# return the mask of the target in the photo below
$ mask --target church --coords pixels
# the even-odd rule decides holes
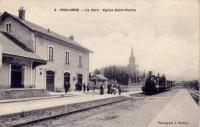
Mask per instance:
[[[133,48],[131,48],[131,53],[129,58],[129,62],[128,65],[116,65],[108,67],[103,68],[101,69],[101,73],[105,75],[104,76],[110,77],[112,79],[111,77],[113,76],[109,76],[107,72],[109,69],[108,69],[109,67],[112,71],[113,69],[113,71],[109,73],[112,73],[114,70],[118,70],[122,72],[126,72],[128,74],[129,80],[128,82],[137,82],[139,79],[139,72],[137,68],[135,57],[133,52]]]
[[[117,68],[121,70],[127,70],[125,71],[129,73],[127,74],[134,76],[132,75],[136,75],[137,71],[137,67],[135,57],[133,51],[133,46],[131,49],[131,53],[129,58],[129,62],[128,65],[115,65],[116,67]]]
[[[131,55],[129,59],[129,64],[127,66],[127,70],[130,75],[135,75],[133,74],[137,73],[137,72],[136,68],[137,70],[136,66],[137,67],[135,62],[135,58],[133,52],[133,48],[131,48]]]

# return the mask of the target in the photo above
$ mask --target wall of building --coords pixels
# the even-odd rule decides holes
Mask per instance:
[[[1,70],[2,62],[2,46],[0,44],[0,68]]]
[[[2,31],[6,31],[6,23],[10,23],[12,24],[11,27],[12,32],[10,32],[10,34],[16,37],[22,42],[26,45],[28,46],[26,47],[32,48],[32,43],[34,40],[32,33],[32,32],[20,24],[12,18],[10,17],[6,18],[0,25],[0,30]]]
[[[36,40],[36,46],[37,44],[36,52],[40,57],[46,60],[48,60],[48,50],[49,46],[52,46],[54,49],[54,61],[52,62],[48,61],[47,65],[37,67],[36,72],[36,88],[46,88],[46,71],[51,70],[55,72],[55,88],[61,90],[65,89],[64,88],[64,74],[65,72],[69,72],[70,74],[70,78],[71,90],[73,90],[75,89],[75,85],[77,81],[73,81],[73,77],[76,77],[78,73],[83,75],[83,82],[88,83],[89,67],[89,53],[84,52],[80,50],[75,49],[62,44],[59,44],[43,38],[39,37],[37,37]],[[66,51],[69,51],[70,53],[70,65],[66,64]],[[79,67],[79,55],[82,55],[83,57],[83,66],[81,67]]]
[[[54,59],[56,59],[52,62],[48,62],[47,65],[37,67],[35,70],[31,70],[31,63],[26,63],[27,67],[26,66],[26,71],[28,75],[26,75],[26,83],[25,87],[36,86],[34,87],[38,88],[46,89],[46,71],[51,70],[55,72],[55,88],[58,89],[64,89],[64,75],[65,71],[70,73],[70,78],[71,90],[75,90],[75,83],[78,81],[73,81],[73,77],[77,77],[77,74],[82,74],[83,76],[83,82],[87,83],[89,79],[88,74],[89,76],[89,54],[88,52],[84,52],[80,50],[61,44],[54,42],[51,41],[37,36],[26,28],[14,20],[10,17],[7,17],[0,25],[0,29],[4,31],[6,31],[5,23],[11,22],[12,24],[12,30],[11,34],[16,37],[24,43],[29,47],[32,48],[32,44],[36,39],[36,54],[38,54],[42,59],[47,60],[48,60],[48,46],[53,46],[54,48]],[[70,65],[66,64],[66,58],[65,53],[66,51],[70,51]],[[83,55],[83,66],[79,68],[79,55]],[[5,66],[4,69],[6,69]]]
[[[10,88],[9,79],[10,79],[9,76],[9,65],[5,63],[2,63],[2,65],[0,69],[0,88]]]
[[[0,88],[10,88],[11,86],[11,65],[7,63],[2,63],[2,65],[0,69]],[[27,88],[31,88],[33,85],[33,83],[31,83],[31,71],[32,73],[31,66],[31,61],[24,61],[25,72],[24,77],[25,75],[24,82],[24,87]]]

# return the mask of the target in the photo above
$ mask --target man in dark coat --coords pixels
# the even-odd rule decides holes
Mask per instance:
[[[85,83],[83,83],[83,91],[85,94],[86,87]]]
[[[69,86],[68,82],[65,81],[64,84],[65,93],[67,93],[69,88]]]
[[[76,92],[78,89],[78,81],[76,84]]]
[[[100,87],[100,95],[103,95],[104,93],[104,88],[102,84]]]
[[[121,85],[118,85],[118,90],[120,96],[122,91],[122,90],[120,86]]]
[[[89,82],[87,85],[87,92],[89,92]]]
[[[111,84],[108,84],[107,87],[107,93],[110,94],[111,94]]]

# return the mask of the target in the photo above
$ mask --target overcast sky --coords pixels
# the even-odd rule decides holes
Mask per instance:
[[[90,71],[94,70],[96,68],[100,68],[109,65],[127,65],[131,50],[131,47],[133,47],[136,63],[141,71],[146,70],[146,71],[151,70],[158,72],[165,73],[170,79],[197,79],[199,76],[199,0],[121,0],[99,0],[101,1],[93,0],[70,0],[67,1],[63,0],[19,0],[0,0],[0,11],[2,12],[7,11],[18,16],[18,10],[22,5],[26,10],[26,19],[39,25],[66,36],[74,35],[76,41],[92,50],[94,53],[90,55]],[[110,8],[110,9],[119,8],[123,9],[125,8],[136,9],[136,12],[108,12],[106,13],[102,11],[98,12],[66,12],[54,11],[55,7],[56,9],[65,8],[75,8],[84,9],[99,8],[97,9]]]

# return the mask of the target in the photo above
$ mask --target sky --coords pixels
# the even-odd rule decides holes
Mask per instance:
[[[99,1],[95,0],[29,0],[0,0],[0,13],[6,11],[15,15],[18,15],[18,9],[23,6],[26,11],[26,20],[30,21],[60,34],[67,36],[73,35],[75,40],[79,43],[93,51],[90,55],[90,71],[99,68],[111,65],[127,66],[132,46],[133,48],[135,59],[140,71],[147,71],[151,70],[155,72],[165,73],[169,79],[184,80],[191,80],[199,78],[199,23],[199,0],[103,0]],[[100,9],[100,12],[88,12],[82,11],[78,12],[60,11],[58,10],[62,8],[65,9],[73,8],[86,9]],[[137,11],[125,12],[103,12],[102,9],[116,9],[114,8],[123,9],[127,8],[130,9],[134,9]],[[54,11],[55,8],[58,11]]]

